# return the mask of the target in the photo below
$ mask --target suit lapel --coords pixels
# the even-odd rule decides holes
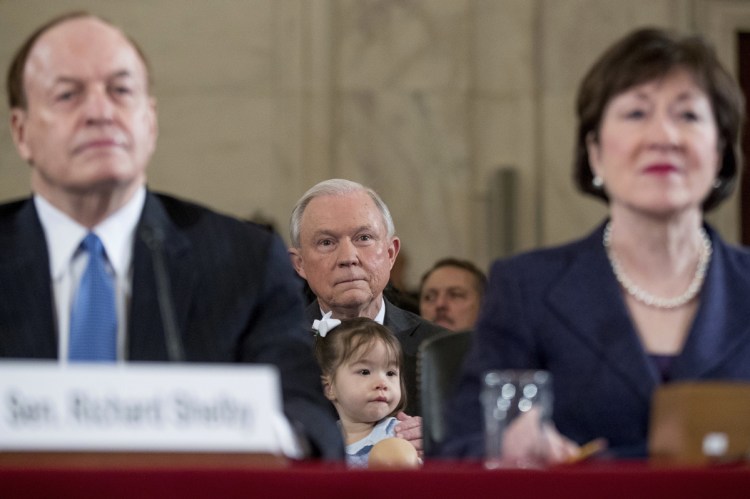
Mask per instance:
[[[318,301],[315,299],[307,306],[305,310],[305,314],[307,321],[306,326],[311,328],[314,320],[318,320],[322,318]]]
[[[548,297],[551,307],[567,327],[568,331],[589,348],[607,369],[624,381],[647,402],[657,380],[657,372],[645,354],[628,313],[618,285],[602,245],[602,229],[600,228],[578,246],[579,251],[571,258],[570,266],[551,290]]]
[[[138,226],[133,255],[133,290],[130,310],[128,351],[130,360],[168,360],[158,294],[152,251],[144,242],[143,231],[149,229],[161,231],[164,256],[171,285],[170,290],[173,303],[176,323],[185,343],[185,333],[188,323],[188,315],[195,285],[194,267],[190,253],[191,244],[187,238],[172,222],[159,198],[149,191],[141,219]],[[189,361],[190,355],[186,350],[186,355]]]
[[[750,341],[750,310],[747,305],[747,298],[750,294],[750,277],[746,269],[750,266],[750,261],[740,268],[735,268],[729,255],[731,249],[725,244],[711,231],[713,246],[713,255],[700,296],[701,303],[681,354],[675,361],[672,367],[672,376],[677,379],[704,377],[724,364],[729,356],[736,352],[740,345]]]
[[[400,341],[405,354],[410,355],[415,355],[419,346],[420,340],[415,333],[420,323],[412,320],[403,310],[396,307],[384,298],[386,311],[384,321],[384,325],[394,333]]]
[[[36,358],[57,358],[57,337],[54,316],[54,306],[52,294],[49,257],[44,233],[32,200],[24,201],[11,225],[4,229],[5,234],[0,234],[0,282],[5,283],[0,292],[0,317],[3,322],[0,327],[3,336],[0,340],[0,356]]]

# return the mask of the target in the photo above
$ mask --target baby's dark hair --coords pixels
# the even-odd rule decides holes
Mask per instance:
[[[380,341],[385,345],[389,362],[395,362],[399,368],[399,374],[401,393],[401,398],[398,405],[389,416],[394,415],[403,409],[407,404],[405,382],[402,369],[403,361],[403,356],[400,342],[389,329],[369,318],[361,317],[343,320],[341,324],[329,331],[325,337],[316,336],[315,345],[315,356],[323,375],[332,379],[337,369],[342,365],[363,355],[368,352],[375,342]]]

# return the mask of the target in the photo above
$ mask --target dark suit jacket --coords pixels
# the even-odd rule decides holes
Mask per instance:
[[[659,373],[640,342],[602,244],[603,226],[584,239],[558,248],[538,250],[495,263],[473,345],[464,366],[459,388],[447,412],[447,436],[441,455],[482,457],[482,415],[479,396],[481,376],[486,370],[508,368],[541,368],[552,372],[554,392],[553,419],[559,431],[580,444],[597,437],[606,437],[615,456],[645,456],[651,396],[660,381]],[[671,364],[671,380],[724,379],[750,380],[750,308],[747,303],[750,292],[750,252],[726,245],[712,229],[707,228],[713,243],[713,254],[700,297],[700,305],[682,352]]]
[[[312,353],[312,342],[304,327],[301,290],[292,270],[284,245],[280,238],[257,226],[217,214],[205,208],[167,196],[148,193],[138,228],[133,253],[133,286],[128,322],[126,357],[132,361],[166,361],[168,357],[151,252],[140,235],[146,226],[163,233],[163,247],[177,326],[188,362],[246,362],[274,364],[280,369],[285,411],[293,424],[302,427],[319,452],[328,457],[343,458],[343,445],[334,419],[330,417],[329,403],[323,396],[319,381],[320,374]],[[58,351],[48,255],[44,234],[32,201],[27,199],[0,206],[0,358],[56,359]]]
[[[447,330],[410,312],[400,309],[384,299],[386,309],[385,313],[384,324],[399,339],[404,355],[404,365],[402,370],[407,390],[407,405],[405,411],[410,416],[421,415],[421,410],[419,404],[417,376],[417,352],[422,341]],[[313,321],[321,318],[320,307],[316,299],[306,309],[308,323],[311,327]]]

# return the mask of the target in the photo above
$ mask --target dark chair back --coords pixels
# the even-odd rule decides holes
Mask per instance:
[[[445,425],[443,415],[445,404],[450,397],[457,384],[460,368],[471,341],[472,333],[468,332],[449,332],[441,334],[424,341],[420,346],[418,355],[417,368],[421,409],[423,420],[423,446],[426,457],[433,455],[439,443],[443,440],[445,432]]]

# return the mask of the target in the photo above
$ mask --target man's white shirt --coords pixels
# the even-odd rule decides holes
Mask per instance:
[[[117,361],[125,360],[125,339],[127,328],[127,313],[132,292],[132,254],[136,228],[142,212],[146,197],[146,190],[143,186],[123,207],[96,226],[89,230],[52,205],[40,195],[34,195],[34,201],[45,235],[49,257],[56,325],[58,336],[58,359],[63,363],[67,363],[68,351],[70,312],[75,293],[88,261],[88,254],[79,250],[80,243],[89,231],[93,232],[100,238],[105,249],[108,261],[108,271],[114,276],[118,330],[117,335]]]

